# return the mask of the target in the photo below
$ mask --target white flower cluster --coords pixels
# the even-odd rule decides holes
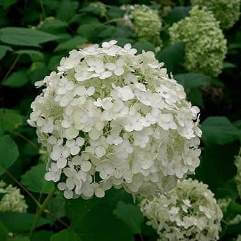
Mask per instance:
[[[144,52],[136,56],[137,51],[127,44],[122,48],[116,45],[117,41],[104,42],[101,47],[94,45],[83,49],[71,51],[68,57],[62,59],[57,73],[53,72],[37,85],[45,88],[32,104],[33,111],[30,116],[29,123],[36,128],[39,140],[49,153],[50,160],[45,178],[50,181],[58,182],[58,188],[63,191],[66,198],[81,196],[85,198],[91,198],[94,194],[98,197],[104,197],[105,191],[113,187],[123,187],[130,193],[141,193],[147,195],[157,191],[163,191],[174,185],[177,178],[183,178],[187,173],[192,173],[199,164],[200,151],[199,146],[201,132],[198,126],[198,117],[199,109],[186,101],[186,97],[183,87],[173,79],[168,77],[166,69],[155,58],[153,52]]]
[[[238,235],[237,239],[235,240],[237,241],[241,241],[241,235]]]
[[[148,220],[147,224],[151,225],[155,229],[160,236],[159,241],[184,241],[188,240],[197,241],[213,241],[218,240],[221,227],[220,223],[222,218],[222,212],[217,203],[212,193],[206,185],[195,180],[188,179],[178,183],[176,187],[168,193],[154,197],[152,200],[145,199],[140,203],[141,210]]]
[[[8,211],[15,212],[19,212],[21,213],[26,212],[27,208],[27,205],[24,199],[24,196],[21,194],[19,189],[10,185],[6,186],[8,185],[2,181],[0,181],[0,195],[3,197],[0,197],[0,212],[4,212]]]

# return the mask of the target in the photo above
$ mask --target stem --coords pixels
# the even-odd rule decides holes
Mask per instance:
[[[42,213],[43,212],[44,212],[46,205],[47,207],[48,202],[52,197],[54,193],[55,189],[54,187],[48,194],[46,198],[42,204],[40,206],[36,213],[35,218],[32,225],[30,232],[30,237],[32,236],[33,232],[38,221]]]
[[[21,133],[12,131],[11,133],[16,136],[20,137],[21,138],[27,142],[33,147],[36,149],[38,149],[38,146],[33,142],[29,139],[23,135]]]
[[[12,71],[16,65],[20,57],[20,55],[17,55],[17,56],[14,61],[5,75],[4,74],[3,81],[9,76],[9,75]]]

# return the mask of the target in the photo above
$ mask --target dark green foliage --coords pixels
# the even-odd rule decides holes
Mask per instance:
[[[228,41],[228,52],[222,73],[216,80],[202,73],[190,73],[183,67],[185,51],[185,47],[182,43],[170,44],[168,33],[168,27],[187,16],[190,10],[189,1],[173,1],[173,8],[163,19],[163,28],[161,34],[163,45],[162,49],[145,40],[138,39],[134,31],[120,20],[125,12],[119,7],[123,4],[147,4],[156,9],[161,11],[160,3],[165,1],[129,0],[101,1],[106,4],[106,14],[102,15],[101,11],[88,4],[94,1],[60,0],[0,0],[0,172],[1,180],[19,187],[27,202],[28,208],[27,213],[0,212],[0,241],[143,241],[153,241],[157,239],[155,231],[151,227],[147,226],[135,200],[123,190],[111,190],[107,192],[105,198],[99,199],[84,200],[80,198],[75,200],[66,200],[61,192],[56,191],[54,185],[44,180],[45,169],[49,158],[44,151],[39,148],[35,131],[26,124],[30,111],[30,105],[34,98],[39,92],[34,87],[34,82],[39,81],[55,69],[62,57],[67,55],[70,50],[77,49],[89,44],[100,43],[107,40],[116,39],[121,46],[130,42],[139,52],[146,51],[154,51],[158,60],[165,63],[169,73],[184,87],[190,101],[201,108],[202,148],[201,163],[196,173],[196,178],[208,184],[217,198],[227,197],[233,199],[224,216],[224,220],[229,220],[241,213],[241,201],[237,191],[235,181],[236,169],[234,163],[234,159],[240,149],[241,131],[241,31],[241,24],[240,20],[232,29],[224,33]],[[230,241],[241,233],[241,224],[228,225],[224,222],[220,241]]]

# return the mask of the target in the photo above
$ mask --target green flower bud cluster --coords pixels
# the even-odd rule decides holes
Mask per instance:
[[[181,42],[185,43],[185,61],[184,66],[190,71],[197,72],[201,72],[211,76],[217,76],[221,71],[223,67],[223,61],[225,57],[227,50],[227,42],[219,26],[218,21],[214,17],[212,13],[204,8],[200,9],[197,5],[191,9],[189,16],[178,22],[172,25],[169,30],[171,41],[172,43]]]
[[[0,212],[8,212],[6,211],[17,212],[22,213],[26,211],[27,207],[27,205],[24,199],[24,196],[21,194],[19,189],[11,185],[7,185],[5,182],[1,181],[0,182],[0,195],[1,193],[0,202]]]
[[[100,16],[102,17],[106,17],[107,13],[107,9],[105,4],[101,2],[97,1],[98,2],[93,2],[89,4],[89,8],[90,7],[97,10],[98,11]]]
[[[123,10],[127,10],[126,12],[127,14],[123,17],[128,21],[136,33],[139,39],[146,40],[156,45],[160,46],[161,44],[160,33],[162,25],[162,23],[157,11],[156,11],[145,5],[134,5],[130,6],[124,6]]]
[[[200,6],[204,6],[213,13],[215,17],[220,23],[221,28],[226,29],[232,27],[239,18],[240,16],[240,5],[241,1],[239,0],[191,0],[192,5],[194,6],[198,5]]]

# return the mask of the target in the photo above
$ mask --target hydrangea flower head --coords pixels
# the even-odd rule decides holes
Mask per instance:
[[[113,187],[124,187],[129,193],[148,195],[154,192],[166,190],[175,184],[176,180],[194,171],[199,164],[199,139],[201,132],[198,126],[198,117],[199,109],[187,102],[183,87],[173,79],[169,77],[165,68],[155,58],[153,52],[144,52],[140,54],[127,43],[123,48],[117,45],[115,40],[100,45],[94,45],[83,49],[71,51],[68,57],[64,57],[61,61],[57,72],[53,72],[36,85],[43,87],[42,93],[33,101],[29,123],[37,129],[38,139],[49,154],[49,163],[45,178],[50,181],[58,182],[58,189],[63,190],[66,198],[81,196],[88,199],[93,196],[104,197],[105,191]]]
[[[2,197],[0,199],[0,212],[5,212],[9,211],[13,212],[17,212],[21,213],[26,212],[27,208],[27,205],[24,199],[24,196],[21,194],[19,189],[10,185],[8,185],[2,181],[0,181],[0,193]]]
[[[152,43],[157,46],[161,47],[162,42],[160,38],[160,33],[162,25],[162,22],[159,16],[158,11],[154,10],[149,7],[145,5],[141,5],[135,4],[137,5],[130,5],[122,6],[122,9],[126,11],[124,18],[126,23],[133,29],[137,35],[139,39],[146,40]]]
[[[213,13],[216,19],[220,22],[220,26],[224,29],[227,29],[233,26],[240,16],[240,7],[241,1],[239,0],[228,0],[230,1],[224,0],[191,0],[192,5],[194,6],[198,5],[199,6],[204,6]]]
[[[155,229],[160,236],[160,241],[177,241],[175,240],[184,241],[188,240],[197,241],[218,240],[221,227],[220,223],[222,218],[222,212],[217,203],[212,192],[208,188],[206,185],[195,180],[188,179],[177,183],[176,187],[166,194],[156,196],[152,199],[143,199],[140,204],[141,210],[148,220],[147,224],[151,225]]]
[[[223,63],[227,50],[227,42],[219,26],[218,22],[210,11],[208,11],[204,8],[200,9],[197,5],[190,10],[190,16],[186,17],[182,20],[172,25],[169,30],[170,36],[173,43],[179,42],[183,42],[185,45],[185,61],[184,66],[190,71],[195,72],[199,72],[204,73],[211,76],[216,76],[221,73],[223,67]]]

